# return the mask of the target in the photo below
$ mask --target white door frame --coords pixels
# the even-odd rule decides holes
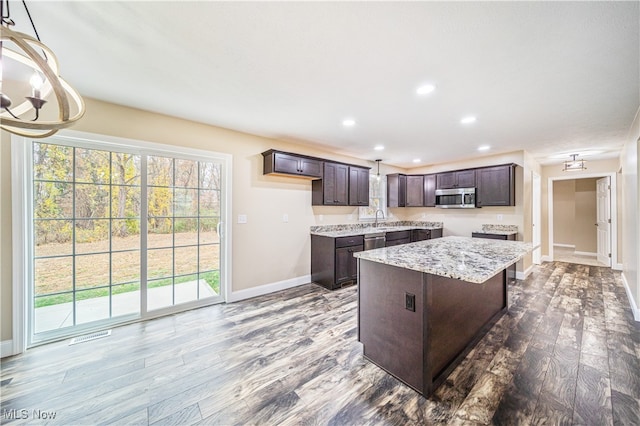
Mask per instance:
[[[539,246],[538,248],[533,250],[532,261],[535,264],[541,264],[541,254],[542,250],[541,243],[542,230],[541,225],[541,176],[533,170],[532,173],[532,241],[535,248],[536,242]]]
[[[606,177],[596,180],[596,196],[597,200],[596,207],[597,211],[596,215],[597,237],[597,248],[596,252],[598,261],[611,267],[613,258],[608,255],[611,253],[611,226],[610,222],[611,212],[611,178]],[[602,195],[606,195],[606,203],[602,202],[600,197],[602,184],[608,186]],[[606,231],[606,236],[601,239],[602,231]],[[605,208],[603,213],[600,208]]]
[[[13,251],[12,272],[12,353],[3,355],[15,355],[25,351],[30,340],[28,323],[31,310],[29,304],[31,300],[27,293],[26,284],[32,282],[30,275],[31,267],[30,245],[27,240],[31,233],[31,223],[27,220],[31,215],[32,204],[31,189],[26,186],[27,174],[31,170],[29,152],[32,138],[28,138],[12,135],[11,140],[12,216],[12,247]],[[54,136],[59,139],[92,141],[124,146],[133,146],[150,151],[156,151],[160,154],[173,153],[195,156],[216,157],[224,164],[223,180],[225,188],[223,192],[221,219],[221,235],[225,242],[220,253],[221,287],[223,302],[228,302],[231,293],[232,271],[231,255],[232,251],[231,226],[232,155],[190,148],[131,139],[108,136],[70,130],[63,130]],[[144,314],[129,321],[118,322],[117,326],[128,323],[142,321],[176,312],[169,307]],[[82,330],[82,332],[90,332],[110,324],[101,322]],[[183,305],[186,309],[206,305],[206,303],[190,302]]]
[[[553,177],[548,178],[548,207],[547,211],[548,223],[548,260],[552,261],[554,257],[553,242],[554,238],[553,225],[553,182],[563,180],[571,180],[587,178],[597,178],[610,177],[611,193],[611,240],[610,244],[611,250],[612,269],[621,269],[617,261],[618,257],[617,252],[617,231],[618,227],[617,220],[617,189],[616,172],[610,172],[608,173],[581,173],[577,175],[572,175]]]

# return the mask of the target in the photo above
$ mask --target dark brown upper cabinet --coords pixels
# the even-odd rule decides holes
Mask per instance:
[[[436,176],[436,189],[470,188],[476,186],[476,170],[461,170],[459,171],[455,171],[443,173],[438,173]]]
[[[436,177],[435,173],[430,175],[424,175],[424,207],[435,207],[436,199],[435,195],[436,183]]]
[[[476,205],[479,207],[496,206],[515,206],[515,164],[503,165],[477,169],[477,182]]]
[[[348,205],[349,185],[349,166],[345,164],[328,162],[324,162],[323,179],[312,181],[312,205],[340,205],[344,206]]]
[[[406,207],[406,188],[407,176],[403,174],[386,174],[387,180],[387,207]]]
[[[322,178],[322,167],[323,161],[319,159],[296,154],[273,150],[269,150],[262,153],[263,157],[263,174],[282,174],[318,178]]]
[[[353,166],[349,166],[349,206],[369,206],[369,169]]]
[[[424,207],[424,175],[406,175],[406,202],[405,207]]]

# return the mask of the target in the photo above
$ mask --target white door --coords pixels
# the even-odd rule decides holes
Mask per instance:
[[[532,171],[532,181],[533,185],[532,198],[532,241],[533,247],[539,247],[534,249],[533,254],[533,264],[541,264],[541,228],[540,224],[541,214],[541,180],[540,175]]]
[[[611,222],[610,184],[610,177],[606,177],[597,180],[597,214],[596,218],[597,234],[597,257],[598,261],[607,265],[611,266],[610,234]]]

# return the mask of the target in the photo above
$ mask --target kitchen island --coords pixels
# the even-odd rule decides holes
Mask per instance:
[[[500,241],[461,237],[447,237],[437,239],[355,253],[358,260],[358,337],[363,346],[364,356],[426,397],[434,391],[508,308],[508,291],[505,270],[532,250],[531,244],[514,241]]]

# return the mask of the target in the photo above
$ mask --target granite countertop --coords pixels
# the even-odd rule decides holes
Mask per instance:
[[[516,231],[494,230],[483,230],[481,231],[473,231],[473,232],[485,234],[502,235],[513,235],[519,233]]]
[[[335,238],[362,235],[380,232],[391,232],[418,229],[434,230],[443,228],[442,222],[400,221],[395,222],[381,222],[378,227],[374,227],[372,223],[366,223],[343,225],[337,225],[317,226],[311,227],[311,234]]]
[[[532,250],[531,243],[452,236],[354,253],[355,257],[362,259],[436,275],[448,277],[479,284],[484,282],[509,266],[515,263]]]

